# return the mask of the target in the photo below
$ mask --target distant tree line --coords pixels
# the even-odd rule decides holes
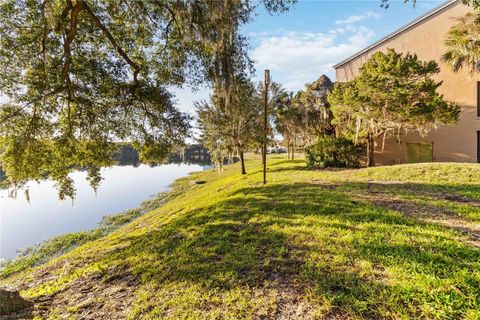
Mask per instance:
[[[167,156],[163,161],[155,164],[170,163],[178,163],[207,165],[211,164],[211,158],[206,148],[199,144],[187,144],[184,146],[179,148]],[[142,163],[140,160],[140,156],[137,150],[133,147],[131,143],[120,143],[120,147],[118,149],[113,155],[113,160],[119,165],[132,165],[136,166]]]

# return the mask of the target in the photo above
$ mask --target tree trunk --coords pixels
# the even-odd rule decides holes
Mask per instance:
[[[290,139],[288,136],[287,141],[287,160],[290,160]]]
[[[374,153],[374,139],[371,133],[369,133],[367,139],[367,167],[371,167],[375,166]]]
[[[295,151],[296,145],[296,141],[295,137],[293,141],[292,152],[292,158],[290,159],[294,160],[295,158]]]
[[[239,155],[241,163],[241,173],[242,175],[246,174],[244,158],[244,154],[243,150],[239,150]]]

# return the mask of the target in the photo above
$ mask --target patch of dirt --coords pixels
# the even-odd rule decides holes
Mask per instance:
[[[480,201],[469,198],[465,196],[453,194],[445,194],[437,193],[425,192],[423,193],[419,193],[419,195],[430,197],[439,200],[445,200],[457,205],[467,205],[473,207],[477,209],[480,209]]]
[[[370,185],[403,185],[407,183],[405,181],[397,180],[368,180],[368,182],[366,182]]]
[[[0,288],[0,315],[1,319],[25,319],[32,318],[32,302],[28,300],[23,299],[17,291],[7,290]]]
[[[8,289],[20,291],[29,289],[54,280],[59,277],[73,271],[74,269],[79,268],[83,265],[93,262],[93,259],[85,259],[82,261],[74,261],[67,259],[63,259],[35,268],[29,273],[28,277],[19,277],[18,274],[14,274],[11,279],[8,279],[8,284],[2,286]]]
[[[78,319],[94,319],[98,320],[123,319],[127,318],[129,309],[135,298],[135,293],[139,283],[137,278],[124,268],[117,267],[106,270],[105,275],[93,274],[78,279],[68,284],[61,290],[51,295],[40,296],[32,299],[33,304],[33,315],[45,319],[53,315],[61,319],[71,317]],[[46,279],[41,279],[43,283]]]
[[[379,206],[400,212],[405,215],[414,217],[426,222],[437,224],[459,231],[469,238],[468,243],[477,247],[480,248],[480,225],[468,221],[454,212],[452,212],[445,208],[424,204],[413,203],[390,194],[379,191],[370,190],[364,193],[355,193],[355,197],[361,200],[366,200]]]
[[[275,312],[267,317],[269,319],[285,320],[316,319],[315,315],[317,306],[304,299],[305,294],[303,289],[299,284],[289,283],[283,280],[275,281],[274,289],[275,288],[277,299]]]
[[[322,309],[325,309],[325,306],[316,304],[316,303],[305,298],[305,284],[298,283],[283,279],[279,278],[263,289],[269,291],[275,291],[276,301],[275,309],[265,317],[259,317],[259,319],[292,320],[312,320],[316,319],[331,320],[347,320],[352,318],[334,306],[332,306],[330,310],[323,310],[323,312],[318,312]]]
[[[324,189],[330,190],[334,190],[338,188],[339,186],[338,184],[330,183],[323,180],[320,180],[314,179],[310,181],[312,182],[311,183],[320,187]]]
[[[359,200],[365,200],[379,206],[400,212],[405,215],[414,217],[426,222],[437,224],[459,231],[470,239],[465,242],[480,248],[480,225],[468,221],[464,218],[453,212],[441,207],[423,204],[413,203],[386,192],[381,191],[384,186],[394,185],[406,190],[414,191],[416,195],[429,197],[438,200],[446,200],[455,204],[468,205],[476,208],[480,208],[480,202],[461,195],[437,193],[420,189],[411,190],[406,182],[398,181],[372,181],[368,181],[366,190],[357,190],[352,193],[355,198]],[[327,190],[336,190],[340,185],[321,180],[313,179],[311,183]]]
[[[462,195],[449,193],[433,192],[427,189],[404,182],[400,181],[382,181],[372,180],[367,183],[367,189],[380,190],[386,186],[394,186],[406,190],[414,192],[417,195],[424,196],[439,200],[446,200],[453,203],[463,205],[461,204],[466,204],[480,209],[480,201],[472,199]]]

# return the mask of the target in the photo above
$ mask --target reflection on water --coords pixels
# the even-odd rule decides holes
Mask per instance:
[[[73,207],[70,200],[62,202],[58,201],[57,191],[52,181],[33,182],[27,183],[29,202],[23,193],[19,193],[17,199],[9,198],[7,190],[0,190],[0,259],[9,259],[16,256],[16,250],[30,246],[57,235],[94,228],[104,215],[122,212],[127,209],[137,207],[142,201],[159,192],[165,191],[173,181],[191,172],[211,168],[207,166],[188,164],[168,164],[154,167],[143,165],[135,166],[116,166],[108,168],[102,170],[103,180],[99,187],[96,195],[86,180],[86,173],[77,171],[72,174],[77,190],[77,195]]]

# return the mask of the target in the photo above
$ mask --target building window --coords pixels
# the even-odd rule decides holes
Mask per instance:
[[[477,84],[477,117],[480,117],[480,81],[478,81]]]

